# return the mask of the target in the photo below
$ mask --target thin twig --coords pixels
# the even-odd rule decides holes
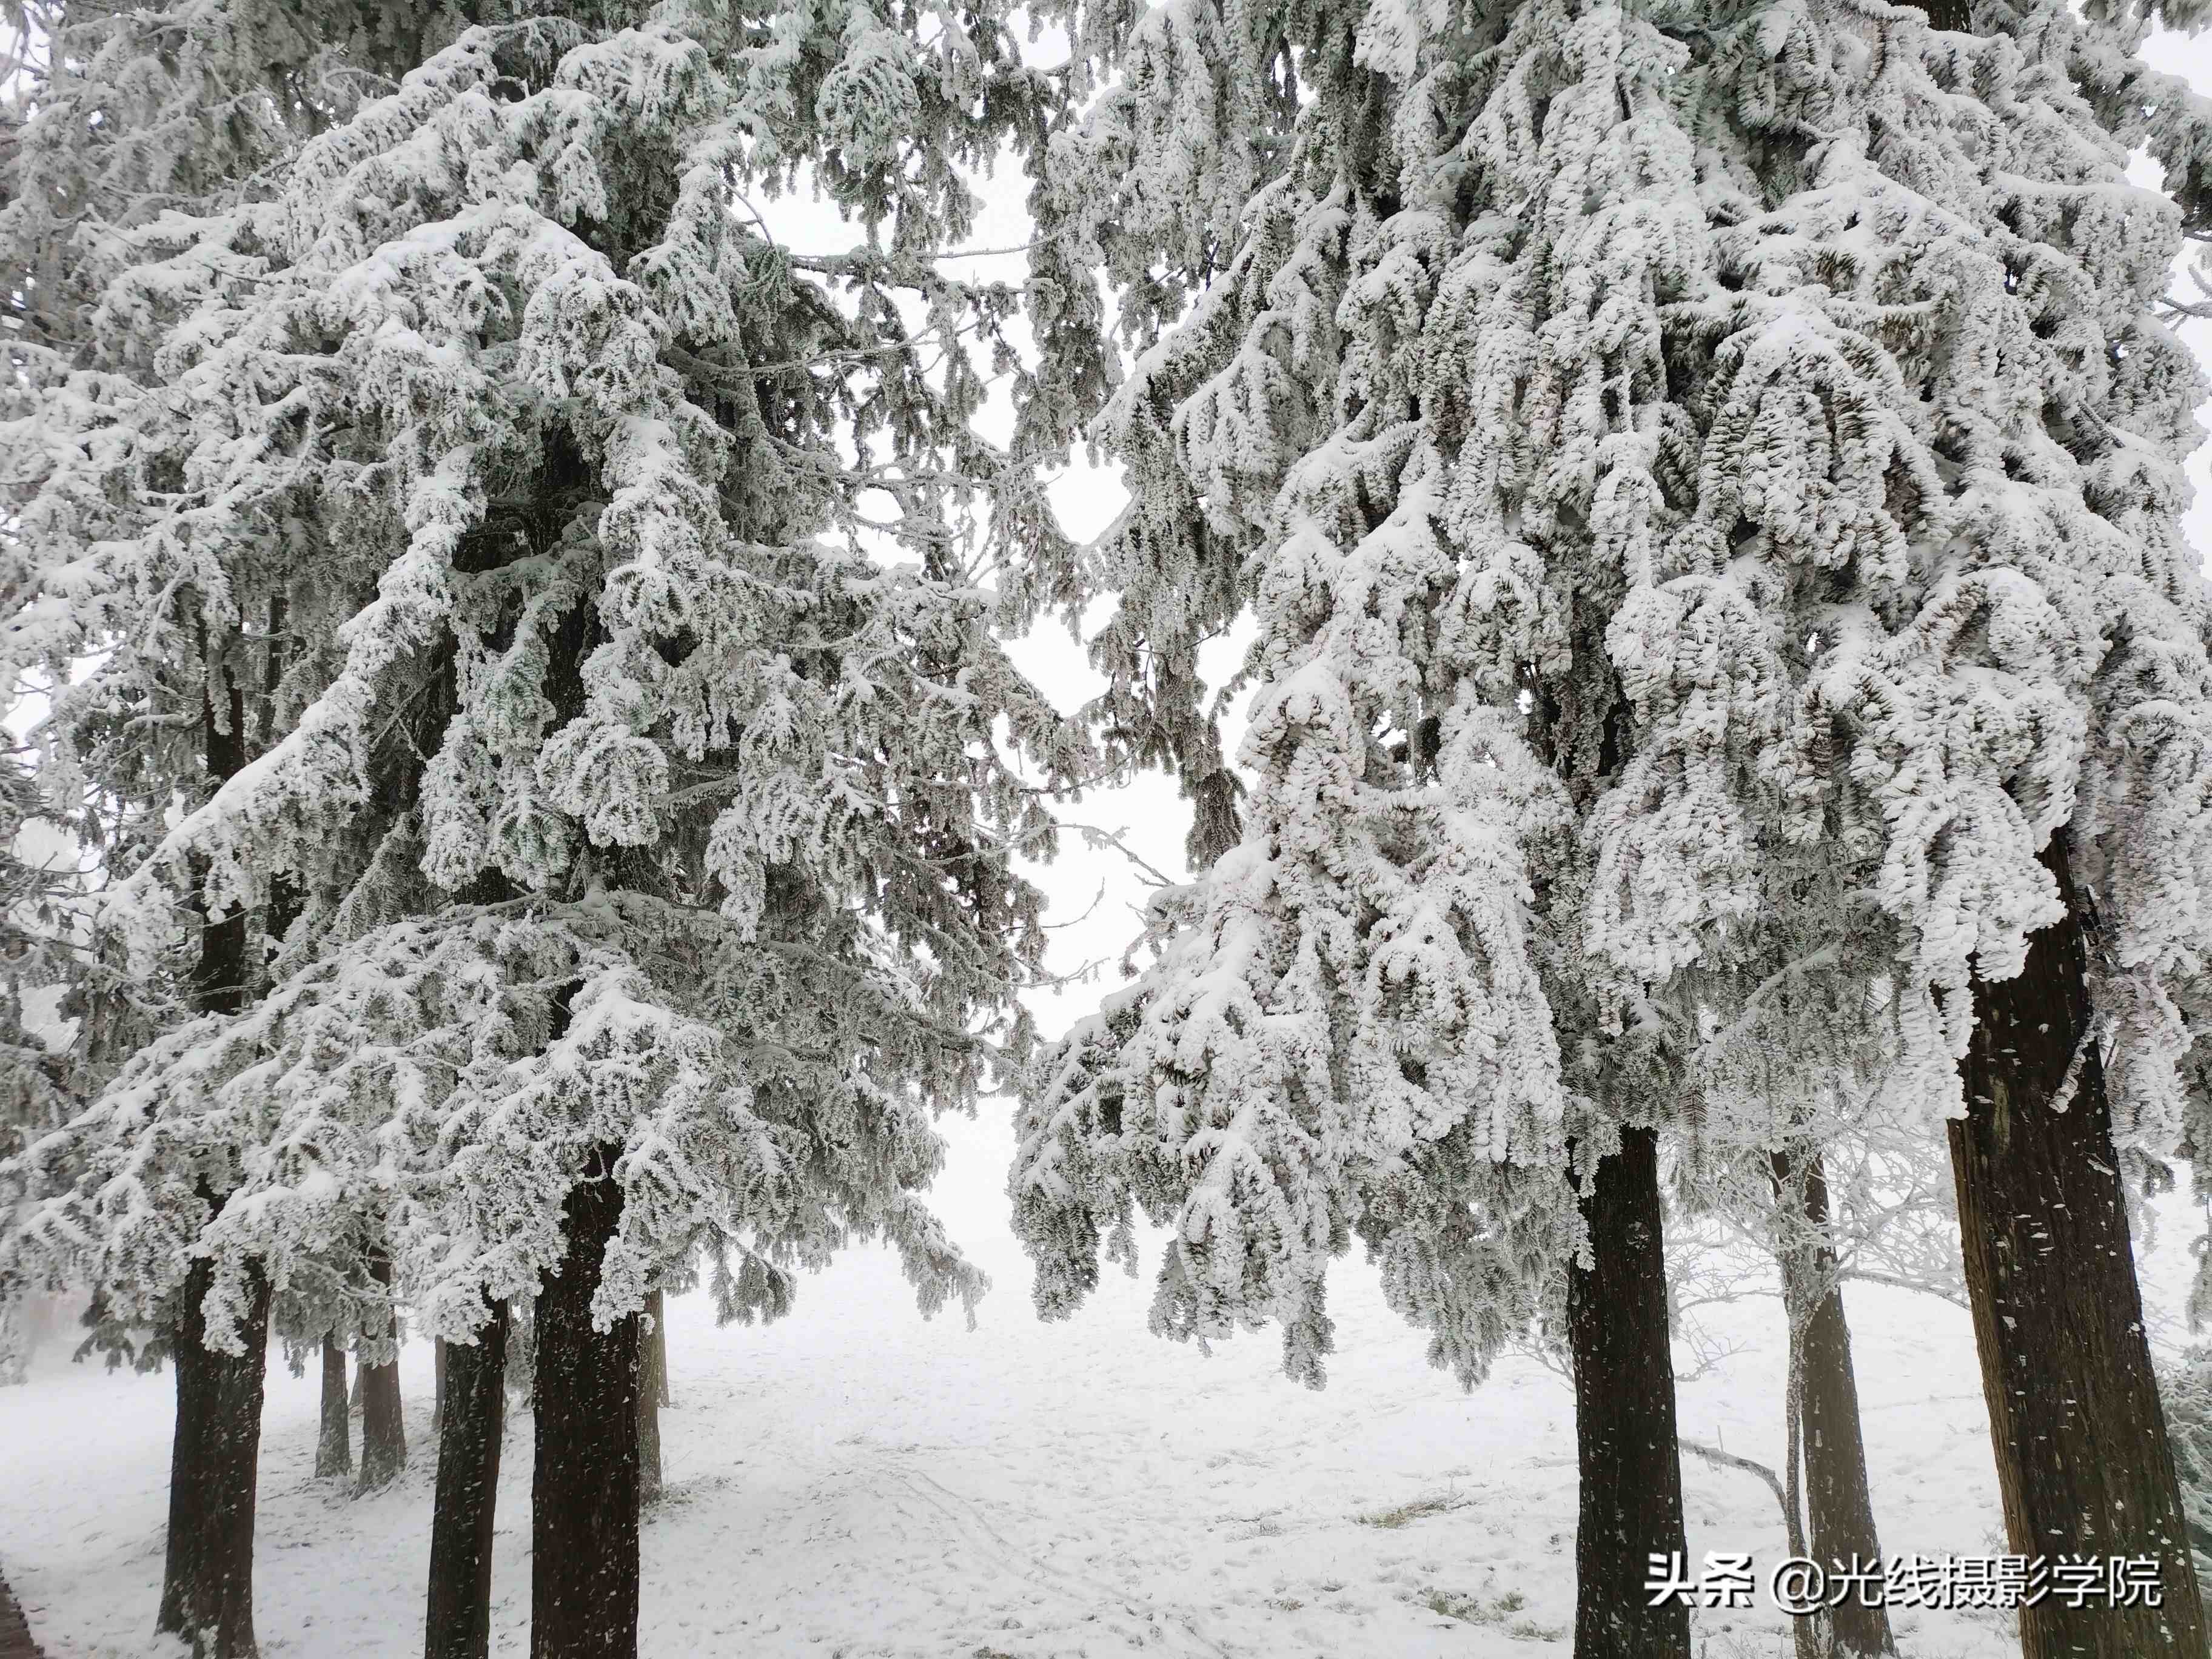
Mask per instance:
[[[1779,1477],[1768,1467],[1686,1437],[1677,1437],[1680,1449],[1714,1464],[1749,1474],[1761,1480],[1773,1493],[1787,1523],[1789,1517],[1788,1502]]]

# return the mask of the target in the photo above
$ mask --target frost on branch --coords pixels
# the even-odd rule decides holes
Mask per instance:
[[[166,1036],[137,1058],[94,1109],[26,1157],[33,1177],[70,1152],[91,1171],[46,1199],[12,1237],[13,1267],[74,1273],[107,1287],[118,1317],[155,1323],[196,1254],[218,1264],[207,1310],[210,1342],[233,1341],[246,1271],[257,1262],[276,1287],[325,1302],[368,1294],[355,1269],[365,1235],[382,1243],[429,1333],[466,1340],[497,1299],[531,1297],[563,1258],[562,1201],[591,1149],[612,1144],[625,1202],[592,1305],[601,1328],[641,1308],[656,1275],[707,1244],[747,1264],[720,1292],[726,1317],[788,1304],[755,1281],[820,1267],[840,1244],[880,1237],[902,1254],[925,1312],[957,1296],[970,1310],[986,1285],[911,1196],[942,1164],[930,1100],[897,1078],[896,1013],[830,978],[811,956],[749,949],[717,920],[627,895],[584,905],[466,907],[373,932],[286,982],[242,1016],[199,1021]],[[731,1015],[741,1005],[758,1024],[749,1040]]]
[[[604,1267],[599,1317],[634,1306],[649,1279],[706,1249],[730,1316],[772,1315],[846,1241],[881,1237],[903,1254],[927,1310],[981,1285],[915,1195],[942,1157],[931,1115],[967,1107],[1029,1041],[1014,996],[1042,960],[1041,899],[1013,861],[1053,850],[1049,791],[1092,770],[1085,744],[993,643],[993,621],[1045,601],[990,587],[1010,549],[1064,564],[1070,553],[1015,480],[1096,392],[1073,335],[1064,363],[1024,364],[1009,338],[1024,291],[946,274],[935,257],[970,228],[969,167],[1047,142],[1061,107],[994,12],[951,30],[834,5],[767,30],[681,7],[633,28],[550,17],[474,27],[287,155],[276,190],[218,216],[161,221],[112,293],[165,283],[165,307],[136,311],[145,374],[44,389],[24,419],[44,460],[24,481],[24,520],[55,554],[27,581],[17,664],[63,665],[92,644],[126,641],[55,726],[57,755],[90,775],[122,762],[94,739],[128,723],[200,737],[285,638],[278,691],[252,688],[253,758],[226,780],[171,757],[182,815],[138,855],[108,911],[152,965],[210,916],[298,901],[299,917],[256,965],[276,988],[242,1016],[154,1048],[44,1165],[43,1259],[69,1259],[153,1308],[181,1283],[183,1252],[214,1254],[228,1283],[255,1261],[299,1294],[351,1295],[362,1252],[388,1237],[404,1298],[455,1334],[556,1262],[561,1195],[596,1146],[618,1145],[625,1229]],[[789,250],[738,197],[787,188],[803,169],[870,233],[842,254]],[[1027,400],[1010,450],[977,430],[988,374],[1003,372]],[[64,1150],[109,1170],[76,1181]]]
[[[2153,309],[2181,228],[2173,204],[2126,183],[2127,146],[2149,137],[2199,214],[2202,104],[2152,92],[2132,15],[2027,5],[1984,34],[1933,33],[1917,10],[1784,2],[1737,18],[1574,3],[1325,8],[1285,22],[1304,97],[1284,165],[1251,180],[1233,250],[1212,262],[1172,329],[1158,274],[1121,273],[1143,349],[1097,430],[1126,461],[1133,498],[1101,562],[1120,608],[1098,644],[1111,720],[1200,794],[1200,873],[1138,987],[1071,1036],[1031,1083],[1013,1185],[1049,1312],[1088,1288],[1101,1250],[1126,1251],[1133,1206],[1176,1230],[1155,1324],[1207,1335],[1256,1316],[1281,1319],[1305,1375],[1325,1339],[1318,1283],[1328,1253],[1357,1224],[1438,1335],[1485,1330],[1438,1302],[1486,1268],[1437,1267],[1463,1226],[1487,1247],[1516,1233],[1497,1148],[1605,1140],[1609,1122],[1659,1122],[1719,1161],[1847,1133],[1880,1088],[1929,1119],[1956,1112],[1974,981],[2012,975],[2058,901],[2039,855],[2063,830],[2097,909],[2094,992],[2130,1158],[2202,1147],[2212,719],[2205,586],[2177,529],[2198,376]],[[1080,169],[1141,130],[1172,135],[1114,199],[1132,214],[1240,165],[1164,75],[1130,84],[1060,161]],[[1249,604],[1259,622],[1244,823],[1212,808],[1194,643]],[[1217,34],[1170,7],[1144,39],[1235,77],[1233,9]],[[1452,966],[1425,955],[1404,1002],[1374,998],[1407,939],[1453,940]],[[1413,1074],[1449,1050],[1463,1067],[1432,1109]],[[1418,871],[1442,926],[1398,910],[1394,879]],[[1793,1093],[1823,1071],[1850,1085],[1808,1114]],[[1382,1064],[1358,1059],[1362,1030],[1395,1020]],[[1530,1213],[1518,1237],[1573,1246]]]

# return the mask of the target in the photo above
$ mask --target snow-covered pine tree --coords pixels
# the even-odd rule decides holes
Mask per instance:
[[[307,132],[350,109],[375,71],[404,63],[434,14],[365,5],[339,12],[216,0],[150,8],[29,5],[14,17],[30,46],[14,95],[7,184],[0,191],[0,258],[7,299],[5,426],[8,627],[1,653],[12,684],[43,684],[53,698],[42,735],[47,792],[76,808],[70,826],[112,876],[135,865],[166,811],[234,775],[283,724],[287,671],[318,638],[314,570],[295,568],[302,548],[276,490],[233,502],[232,535],[207,539],[175,503],[187,493],[179,441],[194,412],[166,381],[159,349],[168,331],[209,292],[252,279],[252,255],[198,264],[191,256],[208,221],[270,193],[266,170]],[[136,1310],[157,1334],[137,1358],[175,1364],[179,1403],[161,1626],[204,1651],[252,1652],[252,1489],[264,1341],[228,1356],[204,1347],[198,1308],[208,1265],[179,1263],[171,1296]],[[192,1012],[235,1008],[259,978],[251,958],[271,918],[203,904],[190,892],[178,927],[116,974],[105,930],[95,932],[96,958],[75,988],[81,1068],[96,1079],[160,1024]],[[222,1202],[219,1157],[189,1178],[187,1207]],[[50,1183],[84,1174],[50,1144],[41,1177]],[[100,1286],[95,1298],[109,1315],[94,1340],[112,1340],[121,1322]]]
[[[1048,1314],[1088,1288],[1101,1250],[1127,1251],[1132,1199],[1176,1228],[1155,1325],[1204,1334],[1261,1316],[1282,1320],[1294,1369],[1310,1372],[1324,1340],[1320,1271],[1356,1224],[1386,1240],[1409,1187],[1463,1231],[1494,1230],[1510,1158],[1603,1152],[1581,1206],[1589,1256],[1570,1268],[1568,1327],[1657,1215],[1648,1127],[1702,1110],[1699,1047],[1790,962],[1756,918],[1793,884],[1834,873],[1810,948],[1833,951],[1842,1037],[1895,1042],[1917,1099],[1954,1115],[1967,1231],[2037,1271],[1972,1265],[2014,1547],[2164,1555],[2166,1612],[2028,1618],[2048,1651],[2194,1651],[2201,1626],[2142,1339],[2100,1074],[2110,1042],[2123,1138],[2172,1149],[2202,988],[2207,709],[2203,590],[2175,522],[2197,375],[2153,315],[2180,216],[2123,179],[2126,143],[2150,141],[2196,212],[2205,123],[2135,58],[2141,20],[2042,5],[1990,9],[1984,35],[1935,33],[1917,9],[1819,0],[1741,6],[1316,6],[1268,17],[1185,0],[1137,26],[1127,92],[1060,160],[1090,174],[1103,240],[1166,249],[1196,308],[1145,353],[1106,424],[1137,491],[1107,574],[1125,588],[1112,698],[1188,733],[1195,641],[1247,598],[1258,608],[1251,822],[1188,896],[1158,969],[1069,1038],[1030,1091],[1013,1191]],[[1644,1551],[1667,1547],[1672,1414],[1648,1288],[1623,1275],[1610,1333],[1636,1355],[1577,1352],[1583,1443],[1636,1448],[1635,1468],[1585,1458],[1578,1652],[1683,1651],[1682,1627],[1637,1629]],[[2027,1234],[2065,1220],[2025,1200],[2026,1167],[1973,1176],[1972,1142],[2002,1093],[2051,1135],[2045,1173],[2074,1182],[2079,1254],[2028,1251]],[[2073,1492],[2027,1494],[2027,1447],[2083,1434],[2101,1397],[2127,1449],[2059,1459]],[[1425,881],[1442,926],[1411,911],[1398,886],[1471,845],[1511,874],[1474,899]],[[1233,250],[1164,235],[1161,203],[1236,201]],[[1270,111],[1297,82],[1290,154],[1227,138],[1223,112]],[[1395,1282],[1444,1332],[1477,1272]],[[2087,920],[2069,854],[2096,890],[2102,950],[2053,964],[2050,939]],[[2066,1348],[2075,1389],[1998,1379]],[[1771,1091],[1748,1145],[1793,1151]],[[2093,1256],[2101,1277],[2068,1293],[2041,1271]],[[1118,266],[1144,323],[1163,285]],[[1482,1167],[1421,1162],[1460,1133]],[[1529,1133],[1496,1133],[1500,1105],[1524,1105]],[[1202,744],[1158,744],[1203,776]],[[1991,1291],[2036,1304],[1996,1320]],[[2062,1306],[2094,1340],[2058,1340]]]
[[[1680,1547],[1681,1523],[1653,1125],[1670,1115],[1675,1060],[1633,1003],[1601,1006],[1580,969],[1589,863],[1580,828],[1621,755],[1625,707],[1602,644],[1631,561],[1650,542],[1660,488],[1682,473],[1686,434],[1658,354],[1661,307],[1695,288],[1704,249],[1692,148],[1666,99],[1682,53],[1640,16],[1543,3],[1502,10],[1299,14],[1289,36],[1244,41],[1237,13],[1182,4],[1151,15],[1139,38],[1165,64],[1221,58],[1253,100],[1286,59],[1308,94],[1291,153],[1241,213],[1242,236],[1188,323],[1145,354],[1108,418],[1138,489],[1115,573],[1137,629],[1175,605],[1172,592],[1255,597],[1261,630],[1248,670],[1261,681],[1243,759],[1259,775],[1241,839],[1202,875],[1157,969],[1101,1020],[1077,1028],[1030,1097],[1014,1185],[1019,1226],[1040,1258],[1039,1307],[1059,1313],[1094,1281],[1102,1236],[1125,1252],[1132,1197],[1174,1229],[1154,1328],[1202,1337],[1270,1316],[1284,1325],[1287,1368],[1314,1381],[1329,1337],[1320,1291],[1327,1260],[1361,1231],[1401,1311],[1433,1330],[1432,1358],[1470,1383],[1546,1303],[1573,1342],[1584,1447],[1578,1651],[1682,1652],[1685,1609],[1650,1607],[1641,1588],[1650,1551]],[[1155,144],[1136,142],[1135,202],[1243,164],[1189,151],[1203,126],[1162,123]],[[1149,641],[1169,653],[1194,642],[1190,629]]]
[[[2187,354],[2152,318],[2179,224],[2172,204],[2124,182],[2125,141],[2142,136],[2142,112],[2094,101],[2125,74],[2128,37],[2041,6],[1982,19],[1988,38],[1930,33],[1916,15],[1805,9],[1750,18],[1682,89],[1755,163],[1730,179],[1740,204],[1715,215],[1720,300],[1685,331],[1679,369],[1705,434],[1695,502],[1667,562],[1625,610],[1614,654],[1638,685],[1638,742],[1668,817],[1692,829],[1677,852],[1649,836],[1633,849],[1648,890],[1644,927],[1606,930],[1601,951],[1632,980],[1689,959],[1725,967],[1743,932],[1723,910],[1687,934],[1662,896],[1708,867],[1758,868],[1729,844],[1734,824],[1802,843],[1844,876],[1832,928],[1894,1007],[1919,1098],[1942,1103],[1949,1128],[2000,1476],[2014,1548],[2161,1555],[2168,1605],[2118,1616],[2035,1607],[2022,1620],[2028,1652],[2195,1652],[2204,1638],[2141,1322],[2104,1072],[2109,1048],[2120,1140],[2172,1150],[2184,1115],[2179,1065],[2191,1037],[2176,997],[2199,978],[2208,719],[2204,586],[2179,532],[2179,471],[2201,386]],[[1774,737],[1794,754],[1786,781],[1756,764]],[[2093,925],[2102,946],[2093,966],[2080,941]]]
[[[1012,861],[1051,850],[1050,818],[1002,743],[1061,778],[1083,775],[1084,746],[989,642],[994,618],[1022,619],[1037,588],[990,595],[990,561],[1018,546],[1025,575],[1069,563],[1026,481],[1036,453],[1062,442],[1086,395],[1082,290],[1030,296],[1066,331],[1045,374],[1022,371],[1004,332],[1024,294],[946,276],[935,257],[969,234],[971,172],[1046,135],[1063,80],[1026,69],[1002,13],[944,19],[850,6],[744,19],[678,5],[641,21],[550,17],[478,27],[287,160],[273,197],[203,221],[172,263],[216,274],[162,332],[158,430],[188,494],[156,499],[152,529],[246,566],[272,540],[256,510],[280,501],[294,563],[355,603],[276,744],[155,849],[126,895],[143,947],[156,951],[194,897],[252,912],[286,878],[306,896],[266,1000],[151,1044],[73,1134],[94,1174],[55,1193],[23,1239],[102,1270],[126,1304],[171,1294],[183,1261],[206,1264],[213,1340],[238,1340],[258,1283],[278,1285],[356,1239],[381,1240],[422,1325],[465,1347],[513,1297],[534,1294],[538,1454],[532,1650],[623,1652],[635,1641],[637,1310],[656,1274],[705,1249],[726,1316],[779,1312],[803,1269],[854,1238],[885,1237],[904,1255],[925,1311],[982,1285],[915,1196],[942,1157],[931,1113],[966,1104],[1024,1030],[1011,999],[1038,959],[1038,899]],[[744,197],[817,181],[871,232],[849,254],[799,255],[767,237]],[[228,1200],[214,1214],[163,1150],[204,1126]],[[1018,416],[1011,453],[975,435],[987,371],[1016,375]]]

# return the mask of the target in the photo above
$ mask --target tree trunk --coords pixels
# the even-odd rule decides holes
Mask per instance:
[[[1784,1497],[1787,1546],[1791,1559],[1802,1559],[1808,1553],[1804,1525],[1802,1433],[1803,1381],[1802,1346],[1793,1332],[1785,1384],[1785,1476]],[[1825,1612],[1791,1618],[1790,1624],[1796,1659],[1831,1659],[1832,1628]]]
[[[187,1275],[172,1338],[177,1403],[163,1588],[155,1632],[182,1637],[198,1659],[254,1659],[258,1653],[252,1609],[253,1548],[259,1440],[271,1291],[257,1267],[249,1278],[249,1303],[240,1331],[246,1352],[234,1357],[207,1347],[202,1303],[214,1279],[213,1263],[195,1260]]]
[[[536,1465],[534,1481],[532,1659],[635,1659],[639,1596],[639,1465],[640,1321],[633,1313],[604,1334],[592,1329],[591,1306],[605,1247],[618,1228],[623,1198],[611,1174],[620,1147],[600,1146],[563,1203],[568,1244],[561,1272],[544,1284],[537,1304]]]
[[[663,1296],[658,1289],[649,1294],[645,1310],[653,1325],[652,1332],[641,1340],[641,1381],[639,1393],[640,1485],[641,1504],[649,1504],[659,1498],[664,1484],[659,1414],[665,1381],[660,1343]]]
[[[499,1301],[474,1344],[453,1344],[447,1358],[444,1425],[439,1448],[426,1616],[425,1659],[485,1659],[489,1648],[489,1620],[495,1501],[504,1425],[506,1352],[509,1320],[507,1304]]]
[[[0,1293],[0,1386],[20,1386],[26,1381],[28,1359],[35,1344],[27,1317],[27,1297],[20,1293]]]
[[[434,1340],[434,1367],[433,1408],[430,1426],[434,1433],[441,1432],[444,1425],[448,1359],[446,1339],[439,1338]]]
[[[525,1298],[520,1306],[511,1306],[507,1363],[508,1388],[519,1399],[523,1409],[535,1413],[536,1405],[536,1341],[535,1297]]]
[[[657,1405],[665,1407],[672,1406],[672,1391],[669,1370],[667,1339],[664,1316],[665,1298],[662,1291],[655,1290],[648,1305],[653,1322],[652,1338],[652,1373],[656,1381]]]
[[[1784,1302],[1794,1344],[1803,1475],[1811,1556],[1823,1564],[1875,1563],[1881,1559],[1871,1503],[1850,1337],[1828,1228],[1829,1214],[1824,1168],[1816,1154],[1807,1160],[1801,1188],[1785,1154],[1773,1158],[1778,1193],[1802,1218],[1805,1237],[1801,1247],[1784,1250],[1782,1272]],[[1885,1609],[1854,1595],[1828,1614],[1838,1652],[1851,1656],[1893,1655],[1896,1650]]]
[[[1576,1659],[1690,1659],[1688,1608],[1677,1599],[1655,1608],[1645,1588],[1651,1555],[1686,1551],[1655,1131],[1630,1127],[1622,1131],[1620,1151],[1598,1163],[1594,1191],[1578,1202],[1589,1238],[1592,1266],[1569,1267],[1568,1322],[1575,1379],[1580,1493],[1577,1546]]]
[[[249,1659],[258,1652],[252,1623],[252,1577],[258,1449],[270,1290],[257,1267],[248,1280],[249,1308],[240,1332],[246,1352],[234,1358],[207,1349],[203,1303],[215,1277],[212,1262],[201,1258],[188,1269],[171,1331],[177,1401],[163,1582],[155,1632],[183,1636],[200,1659]],[[191,1003],[199,1012],[236,1013],[246,1005],[248,915],[235,907],[224,916],[203,918],[191,976]],[[245,686],[234,673],[224,673],[201,625],[198,645],[206,671],[203,689],[203,744],[208,778],[218,787],[246,764]],[[203,1180],[198,1191],[211,1219],[226,1200]]]
[[[2162,1576],[2161,1607],[2112,1607],[2101,1593],[2077,1609],[2048,1595],[2020,1613],[2023,1659],[2202,1659],[2208,1650],[2199,1593],[2161,1406],[2148,1348],[2105,1080],[2087,996],[2083,898],[2074,885],[2063,830],[2043,853],[2067,909],[2061,921],[2032,937],[2023,971],[2011,981],[1974,983],[1976,1024],[1964,1067],[1967,1115],[1948,1126],[1966,1269],[2010,1550],[2030,1556],[2158,1557]]]
[[[345,1349],[331,1336],[325,1335],[321,1351],[322,1369],[319,1435],[315,1470],[317,1477],[343,1476],[351,1473],[350,1434]]]
[[[404,1469],[406,1460],[406,1444],[396,1350],[392,1361],[380,1364],[359,1366],[363,1422],[361,1468],[357,1492],[364,1494],[390,1484]],[[370,1272],[379,1283],[388,1287],[392,1279],[389,1260],[380,1254],[371,1256]]]

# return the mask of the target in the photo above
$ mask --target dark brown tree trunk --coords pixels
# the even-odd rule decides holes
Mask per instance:
[[[665,1298],[662,1291],[655,1290],[647,1306],[654,1322],[652,1337],[652,1374],[656,1380],[657,1402],[663,1408],[672,1405],[672,1393],[668,1361],[668,1345],[664,1316]]]
[[[495,1512],[504,1422],[506,1349],[509,1320],[507,1304],[500,1301],[474,1344],[453,1344],[447,1352],[443,1431],[440,1442],[426,1614],[425,1659],[485,1659],[488,1649]]]
[[[1593,1193],[1577,1201],[1589,1233],[1592,1266],[1569,1267],[1568,1324],[1575,1379],[1580,1492],[1577,1533],[1575,1659],[1689,1659],[1688,1608],[1677,1599],[1653,1607],[1646,1587],[1651,1556],[1686,1551],[1656,1135],[1649,1128],[1623,1129],[1620,1152],[1599,1162]]]
[[[245,1352],[234,1357],[207,1348],[203,1302],[214,1280],[213,1263],[197,1259],[187,1273],[170,1334],[177,1402],[161,1601],[155,1632],[183,1637],[200,1659],[252,1659],[258,1652],[252,1608],[253,1539],[270,1289],[257,1267],[248,1279],[249,1304],[240,1333]],[[237,1013],[246,1003],[248,919],[242,907],[203,921],[191,979],[192,1002],[200,1012]],[[203,749],[210,781],[219,787],[246,763],[246,711],[243,683],[218,662],[202,628],[200,647],[206,673],[203,695]],[[199,1193],[212,1218],[226,1200],[204,1182]]]
[[[434,1341],[434,1370],[433,1408],[430,1426],[434,1433],[441,1431],[445,1417],[448,1360],[447,1341],[440,1337]]]
[[[195,1261],[187,1276],[172,1336],[177,1403],[163,1588],[155,1632],[181,1637],[198,1659],[253,1659],[258,1654],[252,1607],[253,1550],[260,1430],[271,1290],[257,1268],[248,1280],[249,1304],[240,1331],[246,1352],[234,1357],[207,1347],[202,1304],[215,1276],[212,1262]]]
[[[563,1205],[568,1243],[561,1273],[545,1283],[537,1301],[536,1453],[533,1498],[532,1659],[635,1659],[639,1598],[639,1466],[640,1320],[633,1313],[604,1334],[593,1330],[591,1310],[605,1249],[619,1224],[623,1198],[611,1174],[621,1147],[599,1147]]]
[[[653,1326],[651,1333],[641,1340],[641,1382],[639,1394],[640,1492],[641,1504],[648,1504],[658,1499],[664,1484],[659,1413],[665,1381],[661,1362],[661,1323],[662,1294],[657,1289],[648,1296],[645,1312]]]
[[[0,1655],[8,1659],[46,1659],[44,1652],[33,1638],[21,1607],[3,1579],[0,1579]]]
[[[343,1476],[351,1472],[350,1436],[345,1349],[328,1334],[322,1340],[320,1424],[315,1472],[318,1477]]]
[[[2162,1606],[2112,1607],[2100,1595],[2077,1610],[2049,1595],[2020,1613],[2023,1659],[2204,1659],[2204,1621],[2163,1413],[2150,1361],[2099,1044],[2089,1032],[2083,896],[2074,885],[2062,831],[2043,854],[2067,910],[2063,920],[2032,937],[2023,972],[2009,981],[1974,984],[1976,1024],[1964,1069],[1968,1115],[1948,1126],[1966,1274],[2010,1550],[2030,1556],[2158,1557],[2162,1574]]]
[[[361,1467],[357,1492],[366,1493],[387,1486],[403,1472],[406,1460],[406,1443],[396,1352],[392,1361],[380,1364],[362,1364],[359,1368],[363,1422]],[[389,1260],[380,1253],[370,1256],[370,1273],[379,1283],[388,1287],[392,1279]]]
[[[1850,1337],[1828,1228],[1829,1213],[1824,1169],[1817,1155],[1807,1159],[1800,1186],[1785,1154],[1774,1157],[1777,1191],[1802,1218],[1802,1237],[1784,1250],[1782,1265],[1784,1304],[1797,1349],[1798,1407],[1810,1553],[1820,1563],[1872,1564],[1881,1559],[1865,1462],[1860,1411]],[[1852,1656],[1892,1655],[1896,1651],[1885,1607],[1854,1594],[1828,1614],[1838,1651]]]

